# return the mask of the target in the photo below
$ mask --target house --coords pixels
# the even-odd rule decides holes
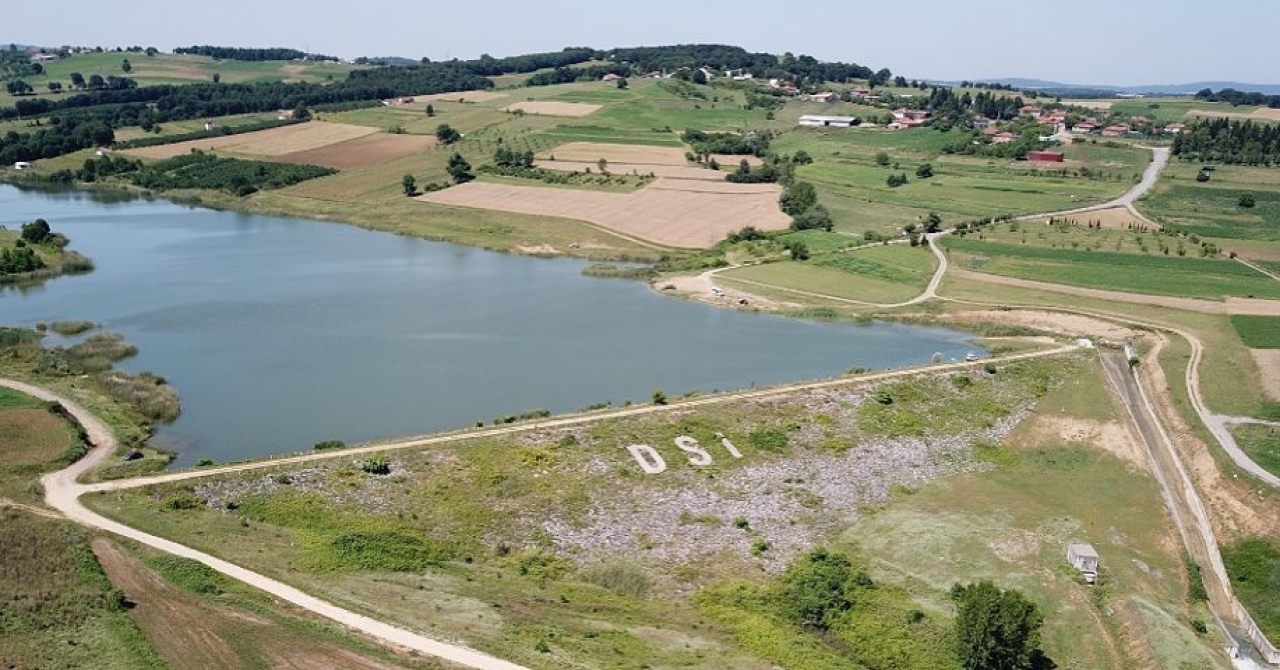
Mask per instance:
[[[911,128],[925,125],[929,121],[930,113],[928,110],[915,110],[904,108],[900,108],[893,111],[894,123],[889,127],[900,128]]]
[[[606,73],[601,79],[601,81],[606,82],[613,82],[618,80],[622,78],[621,76],[615,73]]]
[[[1027,155],[1028,160],[1032,161],[1047,162],[1064,162],[1064,154],[1061,152],[1047,151],[1030,151]]]
[[[19,161],[14,163],[13,168],[16,170],[26,170],[32,168],[32,163],[23,161]]]
[[[1164,128],[1164,133],[1175,134],[1179,134],[1185,131],[1186,127],[1185,124],[1179,123],[1171,123]]]
[[[289,120],[293,119],[294,115],[294,110],[282,110],[278,113],[277,120]],[[389,101],[384,101],[384,105],[385,104],[389,105]]]
[[[1098,124],[1088,121],[1083,121],[1072,126],[1072,132],[1086,134],[1097,132]]]
[[[207,120],[203,125],[204,131],[212,131],[217,129],[218,125],[215,121],[211,120]]]
[[[1007,131],[999,132],[992,136],[992,143],[998,144],[1011,143],[1018,139],[1018,135]]]
[[[860,125],[861,121],[858,117],[846,116],[804,115],[799,118],[799,125],[810,127],[832,127],[847,128]]]
[[[1103,129],[1101,134],[1106,137],[1121,137],[1129,134],[1131,129],[1129,125],[1125,124],[1116,124],[1103,128]]]
[[[711,81],[713,79],[717,76],[717,72],[706,67],[702,67],[697,70],[702,73],[707,81]]]
[[[1033,105],[1025,105],[1020,110],[1020,114],[1023,116],[1027,116],[1034,119],[1039,119],[1042,113],[1040,108]]]
[[[980,130],[980,131],[988,129],[992,125],[992,120],[980,116],[974,118],[972,122],[975,130]]]
[[[1067,549],[1067,558],[1070,564],[1082,573],[1086,582],[1091,584],[1096,582],[1099,564],[1099,557],[1095,549],[1089,544],[1080,543],[1069,545]]]
[[[858,98],[866,98],[870,97],[872,93],[869,89],[862,89],[852,89],[850,92],[851,95]]]

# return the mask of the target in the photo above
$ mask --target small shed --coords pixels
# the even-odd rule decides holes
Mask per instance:
[[[1050,162],[1064,162],[1064,153],[1051,151],[1030,151],[1027,155],[1029,161]]]
[[[24,170],[31,169],[33,165],[29,162],[23,161],[19,161],[14,163],[13,168],[16,170]]]
[[[1071,565],[1081,572],[1088,583],[1094,583],[1098,571],[1099,557],[1095,549],[1090,544],[1078,543],[1069,545],[1067,549],[1067,558]]]

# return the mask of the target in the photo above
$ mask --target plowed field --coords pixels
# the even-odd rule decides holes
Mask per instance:
[[[375,128],[352,125],[313,121],[307,123],[297,124],[248,133],[128,150],[121,153],[145,158],[164,159],[187,154],[193,149],[205,151],[214,150],[254,156],[272,157],[312,150],[380,132]]]
[[[524,101],[507,106],[502,110],[507,112],[520,111],[525,113],[552,116],[577,117],[585,117],[599,110],[603,106],[594,104],[548,101]]]
[[[438,144],[436,137],[419,135],[377,133],[309,150],[279,155],[274,159],[284,162],[324,166],[339,169],[346,169],[368,167],[430,149]]]

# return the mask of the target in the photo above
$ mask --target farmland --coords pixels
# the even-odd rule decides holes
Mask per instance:
[[[217,151],[256,157],[279,157],[321,148],[374,134],[376,130],[368,127],[320,122],[311,122],[249,133],[127,150],[126,154],[144,158],[162,159],[189,154],[192,150]]]
[[[1231,317],[1233,325],[1247,347],[1258,349],[1280,349],[1280,318],[1276,317],[1236,315]]]
[[[1141,209],[1156,220],[1172,228],[1201,236],[1243,241],[1280,242],[1280,179],[1274,168],[1218,165],[1210,174],[1209,182],[1195,181],[1201,165],[1175,161],[1169,166],[1156,189],[1140,203]],[[1248,208],[1240,206],[1241,197],[1247,194],[1255,199],[1256,205]]]

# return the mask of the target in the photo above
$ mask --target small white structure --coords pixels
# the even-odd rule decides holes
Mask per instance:
[[[1099,557],[1096,551],[1090,544],[1079,543],[1069,545],[1067,549],[1067,558],[1071,565],[1082,573],[1086,582],[1092,584],[1096,582],[1099,563]]]
[[[811,127],[834,127],[847,128],[859,125],[861,122],[858,117],[846,116],[804,115],[799,118],[799,125]]]
[[[13,168],[16,170],[26,170],[32,168],[32,163],[23,161],[19,161],[15,162]]]

